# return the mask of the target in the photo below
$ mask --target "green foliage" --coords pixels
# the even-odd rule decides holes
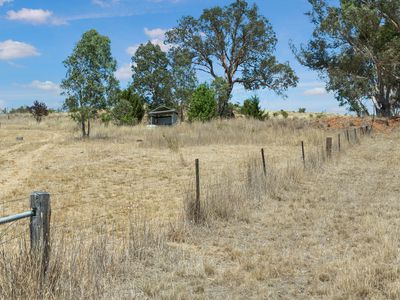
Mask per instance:
[[[190,52],[184,49],[178,48],[173,48],[167,53],[163,52],[159,45],[148,43],[140,45],[132,59],[133,82],[132,86],[135,92],[139,94],[152,109],[161,105],[173,107],[179,110],[182,121],[184,112],[197,85],[196,73],[192,63],[192,56]]]
[[[108,111],[106,111],[101,114],[100,115],[100,119],[103,124],[105,124],[106,127],[108,127],[110,123],[113,119],[113,118],[112,114]]]
[[[305,113],[306,112],[306,108],[299,108],[298,111],[300,113]]]
[[[203,121],[201,122],[209,121],[216,116],[217,105],[215,97],[216,97],[214,90],[206,84],[201,84],[195,91],[192,96],[192,99],[189,106],[188,115],[189,121]]]
[[[44,102],[40,102],[36,100],[33,104],[29,109],[30,112],[38,123],[39,123],[42,121],[43,117],[48,116],[49,112],[49,111],[46,104]]]
[[[257,5],[250,5],[244,0],[236,0],[231,4],[224,7],[214,7],[203,11],[199,18],[188,16],[182,18],[179,22],[178,26],[167,33],[167,42],[187,51],[192,55],[194,63],[198,69],[209,74],[216,80],[222,77],[227,85],[224,93],[217,91],[218,97],[218,114],[222,117],[226,115],[227,104],[235,84],[241,84],[248,90],[255,90],[261,88],[268,88],[282,96],[289,87],[297,85],[298,79],[288,63],[278,63],[274,54],[277,41],[275,34],[269,21],[260,14]],[[222,75],[217,74],[222,65]]]
[[[245,116],[253,118],[260,120],[264,120],[264,114],[263,110],[261,110],[259,98],[258,96],[253,96],[249,99],[246,99],[243,104],[241,111]]]
[[[212,85],[212,86],[215,91],[218,104],[218,115],[221,117],[232,117],[232,110],[229,109],[229,101],[231,98],[231,92],[232,90],[230,85],[225,78],[221,77],[218,77],[213,80]]]
[[[74,48],[73,52],[63,63],[67,70],[66,77],[61,84],[63,94],[67,96],[63,106],[70,112],[73,119],[81,124],[82,134],[83,137],[89,137],[90,131],[91,120],[97,117],[100,111],[106,110],[114,102],[118,92],[118,83],[114,76],[116,68],[116,61],[112,58],[111,51],[110,41],[108,37],[100,35],[97,31],[92,29],[84,33],[81,39]]]
[[[181,121],[184,121],[184,111],[188,106],[190,102],[192,94],[195,90],[197,85],[197,81],[196,72],[192,64],[192,58],[191,54],[187,50],[178,48],[172,48],[168,54],[170,67],[170,71],[172,78],[173,106],[178,109],[180,113]]]
[[[10,114],[23,113],[30,113],[30,107],[28,106],[21,106],[17,108],[11,108],[9,111]]]
[[[273,115],[273,117],[278,117],[279,115],[279,113],[278,112],[274,112]]]
[[[288,118],[289,115],[288,112],[287,112],[284,110],[280,110],[280,114],[284,117],[282,118],[286,118],[284,119]]]
[[[141,122],[145,113],[144,106],[145,101],[141,96],[134,92],[132,87],[122,91],[119,99],[112,109],[112,117],[114,121],[117,125],[135,125]]]
[[[143,97],[150,108],[154,108],[160,105],[173,105],[173,92],[172,94],[173,80],[171,74],[168,69],[169,65],[169,61],[166,53],[162,51],[159,45],[155,45],[150,42],[140,45],[132,59],[132,69],[133,73],[132,78],[133,80],[132,85],[135,91],[142,97]]]
[[[327,80],[327,90],[333,91],[340,105],[344,105],[359,115],[368,114],[366,103],[372,101],[379,115],[388,116],[394,114],[396,103],[400,102],[400,70],[397,65],[400,58],[400,0],[341,0],[337,6],[330,6],[326,0],[308,0],[312,6],[312,11],[308,13],[315,28],[312,38],[306,46],[302,46],[299,50],[292,47],[299,61],[304,65],[319,72],[322,78]]]

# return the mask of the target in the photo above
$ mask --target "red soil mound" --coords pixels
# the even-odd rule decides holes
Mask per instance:
[[[337,129],[342,129],[350,127],[357,127],[368,126],[372,125],[374,131],[378,132],[389,133],[400,124],[400,117],[396,117],[388,119],[384,118],[364,118],[345,116],[337,116],[333,117],[329,117],[321,119],[317,122],[321,125],[325,127]]]

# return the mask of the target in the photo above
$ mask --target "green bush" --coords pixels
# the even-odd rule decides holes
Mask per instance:
[[[127,89],[122,91],[119,98],[113,108],[111,114],[114,121],[117,125],[135,125],[139,123],[143,118],[145,112],[144,109],[144,99],[136,93],[135,93],[131,87]]]
[[[306,108],[299,108],[298,111],[300,113],[305,113],[306,112]]]
[[[247,117],[254,118],[260,120],[264,120],[264,118],[263,113],[264,115],[263,109],[262,111],[259,104],[260,102],[258,96],[253,96],[249,99],[246,99],[243,104],[243,106],[241,110],[243,114]]]
[[[40,102],[36,100],[33,105],[29,109],[30,112],[37,122],[39,123],[42,121],[43,117],[48,116],[49,112],[47,106],[44,102]]]
[[[289,114],[284,110],[281,110],[280,113],[285,119],[288,118]]]
[[[216,115],[217,105],[215,91],[206,84],[205,83],[198,86],[198,88],[194,91],[189,107],[188,114],[188,118],[190,122],[195,121],[200,121],[204,122],[213,119]]]

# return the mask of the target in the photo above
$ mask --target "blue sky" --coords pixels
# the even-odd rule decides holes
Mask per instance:
[[[62,61],[71,53],[74,46],[85,31],[94,28],[111,39],[113,54],[118,63],[117,77],[121,80],[121,87],[128,85],[130,74],[129,65],[131,55],[139,44],[150,40],[161,45],[165,31],[175,26],[179,18],[186,15],[199,16],[204,8],[229,4],[230,0],[75,0],[64,1],[36,0],[31,1],[15,0],[0,0],[0,107],[16,107],[22,105],[29,105],[35,100],[45,101],[50,107],[56,108],[61,106],[63,99],[59,94],[59,84],[66,74]],[[297,44],[306,42],[312,31],[312,27],[304,13],[310,9],[307,0],[252,0],[259,6],[260,12],[270,20],[279,40],[276,55],[281,62],[288,61],[295,70],[300,79],[298,87],[289,89],[286,100],[267,90],[248,92],[238,85],[234,88],[233,102],[241,102],[255,93],[260,97],[262,108],[272,110],[296,110],[300,107],[305,107],[308,111],[345,112],[344,108],[340,108],[332,94],[327,93],[323,84],[315,72],[308,70],[297,63],[289,47],[290,40]],[[208,76],[199,72],[199,79],[203,81],[208,80]]]

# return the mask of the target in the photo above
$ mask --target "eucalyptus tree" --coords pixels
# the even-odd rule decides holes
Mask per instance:
[[[172,79],[172,86],[173,102],[175,107],[179,110],[181,119],[183,122],[185,117],[185,112],[188,108],[193,94],[196,89],[198,83],[196,74],[196,70],[193,68],[192,61],[192,56],[187,50],[183,49],[175,48],[176,49],[171,49],[168,53],[170,68],[169,68]]]
[[[118,81],[114,78],[114,73],[116,69],[116,62],[111,53],[110,38],[99,34],[96,30],[92,29],[84,33],[81,39],[76,45],[72,53],[63,63],[67,70],[66,76],[61,85],[63,95],[68,96],[63,106],[69,110],[73,119],[80,123],[83,137],[90,137],[91,121],[97,117],[100,111],[108,108],[113,99],[118,93]]]
[[[132,86],[137,93],[144,98],[147,104],[152,108],[154,108],[160,105],[172,105],[172,87],[173,83],[172,76],[168,69],[169,65],[168,54],[161,50],[160,46],[153,44],[149,41],[148,43],[140,45],[132,58],[132,73],[133,71],[132,80]]]
[[[312,38],[307,45],[297,49],[293,47],[294,52],[301,63],[310,68],[318,71],[327,84],[327,90],[335,92],[336,97],[341,105],[347,105],[350,109],[360,114],[364,113],[368,114],[367,103],[372,102],[379,116],[390,116],[397,111],[400,99],[400,93],[399,68],[400,32],[396,26],[396,22],[389,18],[383,11],[388,9],[387,3],[391,3],[390,9],[399,11],[400,1],[358,0],[341,0],[337,6],[330,6],[326,0],[308,0],[313,8],[308,14],[314,27]]]
[[[220,81],[220,77],[226,82],[225,95],[219,98],[218,116],[224,116],[227,110],[231,93],[235,84],[242,84],[246,90],[254,90],[267,87],[282,96],[289,87],[297,85],[298,79],[288,63],[279,63],[274,55],[277,42],[276,36],[270,23],[264,16],[260,15],[257,5],[250,5],[244,0],[237,0],[231,4],[224,7],[215,7],[204,10],[199,18],[188,16],[182,18],[176,27],[166,33],[166,42],[178,48],[187,50],[192,56],[192,61],[196,68],[209,74],[216,80]]]

